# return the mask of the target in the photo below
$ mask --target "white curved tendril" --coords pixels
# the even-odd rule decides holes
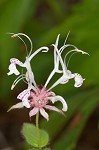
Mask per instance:
[[[42,47],[38,49],[29,57],[29,61],[31,61],[31,59],[41,51],[44,52],[48,52],[49,48],[45,46],[43,47]],[[45,49],[45,50],[44,51],[44,49]]]

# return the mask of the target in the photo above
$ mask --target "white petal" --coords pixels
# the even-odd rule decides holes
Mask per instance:
[[[28,98],[30,95],[30,91],[27,89],[23,91],[17,96],[17,99],[23,100],[28,99]]]
[[[70,70],[66,70],[66,76],[70,79],[72,76],[72,72]]]
[[[26,57],[26,60],[24,64],[27,70],[26,75],[26,80],[32,84],[33,83],[35,87],[36,85],[36,83],[34,79],[34,73],[32,71],[30,62],[28,57]]]
[[[62,76],[60,80],[60,84],[66,84],[69,80],[66,76]]]
[[[24,107],[22,102],[21,102],[19,103],[18,103],[12,106],[7,112],[8,112],[13,109],[19,109]]]
[[[11,75],[12,74],[19,75],[21,73],[17,70],[16,65],[16,64],[20,66],[24,67],[24,64],[22,62],[15,58],[11,58],[10,60],[11,64],[9,65],[9,69],[10,71],[6,74]]]
[[[16,64],[22,67],[24,67],[24,64],[22,62],[15,58],[11,58],[10,60],[11,64]]]
[[[17,97],[17,99],[23,100],[22,101],[23,105],[27,108],[30,108],[30,106],[28,98],[30,95],[30,91],[26,89],[27,90],[22,91]]]
[[[25,106],[26,108],[30,108],[29,100],[27,99],[24,99],[22,102],[24,107]]]
[[[40,108],[40,112],[42,116],[46,119],[47,119],[48,122],[49,118],[49,117],[45,110],[42,108]]]
[[[81,75],[77,73],[73,74],[76,76],[74,78],[75,82],[74,86],[76,87],[80,87],[83,83],[83,81],[86,79],[83,79]]]
[[[53,97],[48,98],[53,102],[53,103],[59,101],[63,104],[63,108],[62,109],[63,111],[67,111],[68,107],[66,102],[62,96],[55,96]]]
[[[69,81],[68,77],[63,75],[63,76],[58,79],[48,90],[50,90],[60,84],[65,84]]]
[[[39,109],[35,107],[29,112],[29,115],[30,117],[36,115],[38,113]]]
[[[70,81],[68,80],[72,78],[73,78],[72,74],[70,70],[66,70],[65,68],[65,71],[62,76],[63,77],[61,77],[47,90],[50,90],[55,87],[59,84],[65,84]]]
[[[54,106],[46,105],[44,108],[58,112],[62,114],[64,113],[59,109]]]
[[[20,73],[17,69],[15,64],[10,64],[9,67],[9,72],[6,74],[11,75],[12,74],[19,75]]]

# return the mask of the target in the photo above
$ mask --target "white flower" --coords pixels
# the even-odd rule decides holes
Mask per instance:
[[[80,74],[76,73],[71,74],[73,73],[69,70],[68,69],[68,65],[71,58],[75,53],[89,54],[83,51],[78,49],[78,48],[73,45],[69,44],[66,44],[67,38],[69,34],[68,34],[65,41],[63,46],[59,49],[58,50],[58,45],[59,37],[60,35],[57,36],[56,43],[51,45],[55,46],[54,47],[54,68],[48,78],[45,84],[45,88],[46,87],[55,73],[62,73],[62,76],[48,89],[50,90],[59,84],[63,84],[67,83],[70,79],[74,78],[75,82],[74,86],[76,87],[80,87],[83,83],[84,80],[86,80],[82,78]],[[62,56],[62,52],[67,48],[69,47],[73,47],[73,49],[66,53],[65,58],[64,56],[64,60],[63,62]],[[68,54],[71,54],[69,53],[73,52],[69,58],[67,62],[68,63],[65,63],[66,57],[67,59]],[[62,69],[61,71],[59,68],[59,64],[61,65]]]
[[[30,52],[27,56],[25,61],[24,63],[15,58],[10,59],[11,64],[9,66],[9,70],[8,75],[15,74],[15,75],[19,75],[21,73],[17,70],[16,66],[18,65],[21,67],[26,69],[26,73],[25,74],[21,74],[13,83],[11,89],[12,91],[13,89],[19,81],[23,80],[27,83],[28,87],[17,96],[17,99],[23,101],[11,107],[8,111],[13,109],[26,107],[31,109],[29,113],[29,115],[30,117],[36,115],[39,111],[41,115],[48,120],[50,118],[45,110],[46,109],[52,110],[60,113],[63,114],[63,112],[67,111],[68,107],[66,102],[62,96],[56,95],[50,90],[59,84],[66,84],[70,79],[74,78],[75,82],[74,86],[76,87],[80,87],[82,84],[84,80],[81,76],[80,74],[76,73],[72,74],[70,70],[67,69],[69,60],[66,65],[65,60],[66,59],[68,54],[72,52],[74,52],[73,53],[70,57],[75,53],[77,53],[79,52],[83,54],[89,54],[85,52],[78,49],[73,45],[69,44],[66,44],[67,37],[66,39],[63,46],[59,49],[58,50],[59,34],[56,40],[55,44],[53,44],[54,50],[54,68],[50,74],[45,84],[42,88],[39,88],[36,83],[34,78],[34,74],[32,70],[30,62],[31,62],[32,58],[37,55],[40,51],[44,52],[48,52],[49,48],[45,46],[38,49],[33,53],[32,52],[32,42],[30,38],[26,35],[22,33],[17,33],[19,34],[14,34],[10,37],[18,37],[24,44],[27,51],[27,47],[25,43],[21,37],[19,36],[25,36],[30,42],[31,47]],[[47,86],[50,81],[55,73],[58,73],[63,75],[48,89],[47,90]],[[63,62],[62,56],[62,52],[63,52],[65,48],[70,47],[70,46],[73,47],[73,50],[69,51],[65,56],[64,60]],[[63,107],[62,110],[59,109],[54,106],[49,105],[49,103],[53,103],[53,105],[55,102],[59,101],[61,102]],[[67,36],[68,37],[69,33]],[[61,69],[60,67],[61,65]]]

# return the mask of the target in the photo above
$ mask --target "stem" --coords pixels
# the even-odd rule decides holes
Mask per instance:
[[[38,139],[38,146],[39,150],[43,150],[42,149],[40,145],[40,138],[39,125],[39,111],[36,115],[36,128]]]

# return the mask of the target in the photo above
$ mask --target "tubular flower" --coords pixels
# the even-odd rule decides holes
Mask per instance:
[[[65,41],[63,46],[59,49],[58,50],[58,45],[59,37],[60,35],[57,36],[56,43],[51,45],[54,47],[54,68],[48,78],[45,84],[45,88],[55,73],[62,73],[62,76],[48,89],[50,90],[59,84],[67,84],[65,83],[69,82],[69,80],[74,78],[75,83],[74,85],[75,87],[79,87],[84,83],[82,82],[86,79],[83,79],[81,75],[77,73],[73,73],[69,70],[68,69],[68,65],[71,58],[75,53],[80,53],[89,55],[89,54],[81,50],[80,50],[75,46],[70,44],[66,44],[67,39],[69,34],[68,34]],[[64,56],[64,60],[63,62],[62,56],[62,52],[67,48],[69,47],[73,47],[73,49],[66,53],[65,58]],[[72,53],[69,58],[67,62],[66,63],[67,56],[71,53]],[[61,64],[61,71],[59,68],[59,64]]]
[[[42,88],[39,88],[36,83],[34,78],[34,74],[32,70],[31,65],[30,63],[33,57],[37,55],[40,51],[44,52],[48,52],[49,48],[45,46],[38,49],[33,53],[32,54],[32,49],[33,47],[31,39],[26,35],[22,33],[17,33],[19,34],[12,34],[12,36],[10,36],[14,38],[17,37],[24,43],[27,51],[27,47],[25,43],[21,37],[19,36],[24,36],[29,40],[31,48],[29,54],[27,54],[26,59],[24,63],[15,58],[10,59],[9,72],[6,74],[10,75],[14,74],[19,76],[18,77],[13,83],[11,87],[11,90],[13,90],[16,85],[19,81],[24,80],[27,84],[27,89],[23,90],[16,98],[22,101],[18,103],[17,104],[12,106],[8,111],[13,110],[11,109],[21,108],[25,107],[30,109],[29,116],[31,117],[35,115],[39,112],[45,119],[49,120],[49,118],[48,113],[44,110],[46,109],[51,110],[64,114],[63,111],[66,112],[68,107],[66,102],[62,96],[57,95],[53,92],[50,90],[59,84],[64,84],[68,82],[70,78],[71,79],[74,78],[75,82],[74,86],[76,87],[80,87],[82,84],[84,79],[82,78],[80,74],[76,73],[72,74],[68,69],[67,70],[68,64],[66,66],[65,60],[68,54],[72,52],[77,53],[77,52],[81,52],[83,54],[87,54],[87,53],[78,49],[74,46],[66,43],[67,37],[64,44],[60,49],[58,49],[59,35],[58,36],[56,40],[55,44],[53,44],[54,50],[54,68],[50,74],[45,84]],[[55,73],[59,73],[63,75],[48,89],[47,90],[47,86],[51,79],[54,75]],[[67,46],[71,46],[75,49],[70,51],[65,55],[64,62],[62,58],[62,53]],[[50,105],[51,103],[53,104],[58,101],[60,101],[61,102],[63,107],[62,110],[59,109],[52,105]],[[26,73],[24,74],[19,75],[19,74],[21,73],[17,70],[17,65],[19,65],[21,67],[26,69]],[[59,68],[60,66],[61,64],[61,68]]]

